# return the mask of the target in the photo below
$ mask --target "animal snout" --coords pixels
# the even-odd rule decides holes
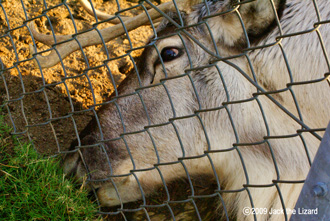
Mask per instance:
[[[94,136],[90,135],[88,135],[81,139],[80,146],[78,140],[76,140],[72,142],[69,150],[74,152],[72,152],[67,154],[64,159],[64,165],[63,163],[64,169],[64,173],[69,176],[72,176],[78,178],[84,177],[86,173],[86,169],[84,163],[82,159],[83,156],[85,151],[84,148],[88,148],[87,146],[95,144],[97,142]]]

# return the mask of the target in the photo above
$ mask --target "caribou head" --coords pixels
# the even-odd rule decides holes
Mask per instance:
[[[322,134],[315,132],[312,128],[324,128],[329,118],[330,103],[326,95],[330,91],[323,75],[328,71],[327,60],[323,58],[322,48],[326,48],[316,36],[305,34],[295,38],[286,38],[287,34],[301,32],[312,29],[317,21],[312,2],[275,0],[237,1],[228,0],[212,1],[176,1],[176,8],[171,1],[148,10],[149,17],[144,13],[132,18],[126,18],[119,22],[113,17],[99,13],[99,17],[119,23],[99,32],[92,31],[79,35],[73,40],[57,45],[57,52],[52,52],[48,57],[36,56],[42,67],[50,67],[59,61],[59,55],[63,58],[80,47],[77,42],[84,46],[101,43],[100,34],[106,42],[124,33],[123,23],[128,31],[166,16],[158,25],[157,32],[146,45],[145,49],[136,66],[105,104],[72,145],[71,153],[67,155],[64,164],[65,172],[80,177],[88,176],[89,183],[97,192],[98,199],[103,206],[113,206],[137,200],[154,191],[158,186],[187,175],[207,174],[216,177],[220,184],[217,190],[224,199],[222,210],[230,211],[240,220],[253,218],[242,213],[242,208],[254,206],[258,208],[293,208],[302,185],[286,183],[293,180],[303,180],[308,172],[310,161],[317,149]],[[39,33],[30,25],[36,39],[50,45],[55,42],[53,38]],[[322,26],[314,33],[323,34],[325,43],[330,43],[330,29]],[[283,215],[258,214],[258,218],[279,220],[283,219]],[[71,36],[58,36],[55,41],[60,42],[71,38]],[[325,9],[326,0],[318,2],[321,13]],[[314,79],[322,79],[314,84],[302,83]],[[303,50],[298,47],[305,44],[311,44]]]

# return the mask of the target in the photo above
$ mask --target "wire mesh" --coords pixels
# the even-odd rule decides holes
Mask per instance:
[[[221,1],[203,1],[195,9],[194,21],[188,11],[183,14],[177,0],[170,1],[174,6],[171,13],[159,9],[161,1],[88,1],[94,15],[88,15],[77,1],[15,1],[14,8],[9,1],[0,1],[1,11],[1,86],[3,106],[16,135],[26,136],[40,153],[76,156],[80,159],[75,173],[85,173],[104,219],[193,220],[231,219],[235,218],[260,219],[271,218],[271,208],[282,209],[281,213],[274,216],[287,220],[290,215],[288,209],[293,208],[290,192],[298,194],[330,116],[325,114],[328,104],[326,93],[330,65],[327,52],[330,43],[327,39],[329,16],[325,1],[306,1],[302,3],[287,1],[285,5],[279,6],[277,1],[267,1],[274,17],[269,30],[253,35],[248,27],[247,16],[241,8],[256,1],[239,1],[225,9],[214,9],[225,4]],[[147,25],[132,31],[125,17],[143,13],[147,15]],[[174,63],[175,69],[164,58],[163,49],[185,54],[185,63]],[[48,33],[49,45],[40,44],[34,37],[35,33],[30,26],[31,21],[39,28],[39,32]],[[112,29],[123,34],[110,42],[103,30],[116,25],[109,24],[116,20],[119,29]],[[240,30],[241,36],[237,41],[226,45],[225,33],[232,30]],[[83,35],[95,32],[94,38],[101,40],[97,46],[85,47]],[[308,93],[312,93],[313,87],[322,88],[324,93],[319,94],[319,100],[325,104],[318,107],[314,96],[308,97]],[[305,64],[315,66],[304,68],[317,73],[306,77],[295,77]],[[96,15],[96,6],[114,15],[101,21]],[[41,67],[50,62],[39,55],[52,56],[58,59],[59,64],[49,68]],[[61,56],[63,48],[69,48],[68,43],[78,48],[65,58]],[[156,10],[165,19],[160,23],[149,15],[151,9]],[[315,103],[315,107],[305,107],[302,103],[305,97]],[[304,8],[310,19],[298,17]],[[268,70],[263,62],[267,63],[275,71],[271,73],[262,73]],[[296,176],[286,174],[290,167],[295,168]],[[310,50],[317,52],[315,60],[308,54]],[[322,120],[323,124],[313,123],[313,117]],[[299,18],[308,25],[290,27],[299,24]],[[249,214],[243,214],[242,208],[250,208]],[[236,25],[225,23],[228,16]],[[305,52],[312,61],[303,61]],[[256,112],[246,116],[248,108]],[[284,11],[277,14],[278,8],[284,6]],[[284,72],[276,76],[266,76],[277,72]],[[153,74],[161,69],[163,76]],[[296,39],[297,45],[291,45],[292,39]],[[291,102],[287,103],[282,100],[289,97]],[[68,37],[54,37],[59,33]],[[306,114],[306,108],[314,110]],[[283,82],[276,85],[272,80]],[[257,174],[269,170],[268,174]],[[260,168],[266,163],[265,170]],[[308,35],[309,41],[304,41]]]

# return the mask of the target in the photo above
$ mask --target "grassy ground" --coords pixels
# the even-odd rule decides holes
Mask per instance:
[[[97,206],[87,198],[87,192],[82,189],[76,188],[73,182],[64,177],[63,172],[60,166],[58,158],[44,158],[40,157],[31,145],[26,143],[21,143],[19,139],[10,135],[11,128],[4,124],[2,115],[0,118],[0,220],[93,220],[98,219],[97,214]]]

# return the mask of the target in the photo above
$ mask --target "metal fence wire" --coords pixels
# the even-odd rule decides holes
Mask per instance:
[[[230,219],[287,220],[290,216],[311,163],[329,120],[328,86],[330,65],[327,52],[330,8],[326,0],[314,1],[206,1],[122,1],[94,1],[0,0],[0,17],[1,96],[2,108],[14,130],[13,134],[25,136],[33,143],[38,152],[63,156],[69,153],[65,165],[76,161],[78,166],[66,170],[79,176],[87,172],[86,184],[90,186],[103,218],[111,220],[197,220]],[[257,10],[249,5],[263,4],[270,7]],[[96,16],[100,9],[110,15]],[[271,214],[272,209],[279,209],[278,214]],[[131,22],[141,23],[137,29]],[[239,38],[229,42],[239,32]],[[163,20],[158,19],[154,14],[160,14]],[[70,53],[64,51],[74,47]]]

